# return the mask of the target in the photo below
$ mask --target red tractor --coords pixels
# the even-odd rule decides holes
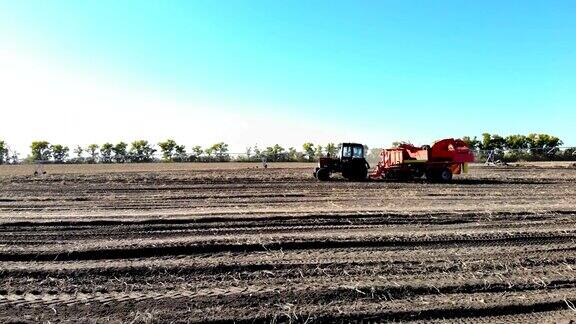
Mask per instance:
[[[342,143],[338,157],[334,158],[329,156],[320,158],[319,165],[314,172],[314,177],[321,181],[325,181],[329,180],[332,173],[341,173],[343,177],[349,180],[366,180],[370,167],[365,158],[364,146],[362,144],[354,143]]]
[[[403,144],[398,147],[382,150],[379,163],[370,175],[370,179],[374,180],[385,179],[391,179],[408,180],[425,176],[428,181],[451,181],[453,174],[467,173],[467,163],[475,161],[473,153],[462,140],[449,138],[438,141],[431,146],[426,145],[419,147],[409,144]],[[324,181],[329,180],[331,173],[341,172],[344,177],[350,180],[366,180],[369,166],[364,157],[364,148],[362,144],[348,143],[343,143],[339,158],[322,157],[313,175],[318,179]]]

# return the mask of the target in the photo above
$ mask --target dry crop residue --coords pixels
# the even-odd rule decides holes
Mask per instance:
[[[118,165],[109,173],[99,165],[93,173],[90,166],[40,177],[16,174],[0,176],[0,321],[34,321],[83,320],[130,322],[160,321],[205,322],[333,321],[344,322],[361,320],[441,322],[566,322],[576,318],[576,169],[556,167],[473,167],[470,174],[460,177],[450,184],[415,182],[316,182],[311,177],[311,165],[283,164],[265,170],[248,165],[229,164],[212,168],[184,164],[173,167],[124,172]]]

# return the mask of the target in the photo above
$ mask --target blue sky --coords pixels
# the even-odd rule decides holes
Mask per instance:
[[[396,139],[421,144],[440,138],[480,134],[485,131],[503,134],[545,132],[557,135],[568,145],[576,145],[573,127],[576,114],[576,2],[570,1],[160,1],[20,1],[0,1],[0,76],[0,83],[8,95],[0,97],[0,107],[10,118],[9,125],[0,130],[0,137],[23,148],[33,139],[44,138],[57,143],[76,144],[144,138],[157,141],[171,136],[186,145],[205,145],[222,140],[230,143],[236,152],[256,143],[263,146],[278,142],[286,146],[299,146],[305,140],[316,142],[360,141],[373,147],[387,146]]]

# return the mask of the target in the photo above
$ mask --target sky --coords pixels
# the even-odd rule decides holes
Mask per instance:
[[[42,139],[71,146],[146,139],[154,143],[170,137],[189,147],[225,141],[234,152],[243,152],[248,145],[263,147],[277,143],[298,148],[306,141],[318,143],[353,141],[384,148],[397,139],[423,145],[441,138],[488,133],[508,134],[548,133],[561,137],[566,145],[576,145],[576,18],[576,1],[432,1],[428,0],[330,1],[191,0],[133,1],[110,0],[60,1],[0,0],[0,139],[27,155],[30,141]]]

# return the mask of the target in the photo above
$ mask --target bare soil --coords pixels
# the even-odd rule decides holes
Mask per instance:
[[[576,322],[576,169],[565,165],[530,165],[499,167],[472,166],[469,174],[457,177],[452,183],[400,182],[347,182],[338,178],[331,182],[317,182],[311,177],[312,164],[271,164],[267,170],[255,164],[174,164],[51,166],[45,176],[33,177],[30,167],[0,167],[0,322],[48,322],[69,321],[92,322],[348,322],[352,321],[479,322]]]

